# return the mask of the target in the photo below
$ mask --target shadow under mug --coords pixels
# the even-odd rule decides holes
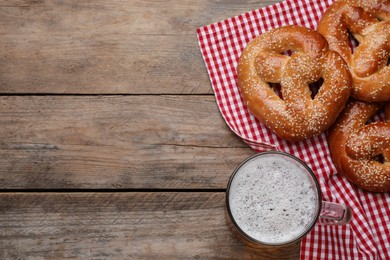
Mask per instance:
[[[309,232],[316,224],[341,225],[348,224],[351,219],[351,209],[345,205],[323,201],[319,184],[312,170],[301,160],[287,153],[276,151],[269,151],[253,155],[244,161],[235,169],[228,183],[226,194],[226,208],[229,225],[240,240],[245,244],[251,247],[276,246],[288,245],[297,242]]]

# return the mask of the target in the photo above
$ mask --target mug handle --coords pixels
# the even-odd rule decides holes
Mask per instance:
[[[344,225],[349,223],[352,217],[352,213],[351,209],[347,206],[342,204],[324,201],[322,201],[322,206],[319,218],[318,217],[318,222],[319,224],[328,225]]]

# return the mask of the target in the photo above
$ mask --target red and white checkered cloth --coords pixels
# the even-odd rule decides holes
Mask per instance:
[[[251,39],[273,28],[291,24],[299,25],[315,29],[318,21],[323,13],[333,0],[289,0],[256,10],[213,24],[198,28],[197,33],[200,48],[207,68],[218,106],[223,117],[230,128],[249,145],[257,151],[273,149],[284,151],[293,154],[306,162],[313,170],[317,176],[321,186],[324,200],[342,203],[350,206],[353,210],[353,218],[350,224],[345,226],[330,226],[316,225],[312,230],[301,242],[301,259],[390,259],[390,194],[378,194],[366,192],[356,188],[344,178],[338,174],[331,160],[325,133],[303,142],[294,144],[279,138],[252,116],[243,103],[236,82],[236,68],[241,51]]]

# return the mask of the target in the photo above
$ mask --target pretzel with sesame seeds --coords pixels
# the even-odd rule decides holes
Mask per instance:
[[[329,48],[339,53],[346,61],[349,67],[353,79],[352,96],[356,99],[372,102],[386,101],[390,100],[390,68],[388,64],[390,55],[390,0],[340,0],[333,3],[326,11],[323,15],[318,25],[317,31],[325,37],[329,44]],[[353,52],[349,40],[350,32],[358,42],[358,45]]]
[[[329,128],[334,122],[344,107],[351,93],[351,78],[345,61],[335,51],[329,51],[327,42],[318,32],[299,26],[283,26],[265,33],[250,41],[241,54],[237,69],[238,83],[244,102],[253,115],[281,138],[292,141],[300,141],[318,134]],[[314,99],[308,85],[321,79],[325,80]],[[269,83],[280,83],[282,99],[271,87]],[[294,52],[291,56],[281,54],[290,50]]]
[[[378,112],[382,105],[381,103],[369,103],[360,101],[352,100],[346,107],[335,124],[332,128],[329,135],[329,147],[333,161],[340,174],[344,176],[351,182],[363,189],[374,192],[386,192],[390,191],[390,101],[385,107],[385,122],[373,122],[366,124],[369,119]]]

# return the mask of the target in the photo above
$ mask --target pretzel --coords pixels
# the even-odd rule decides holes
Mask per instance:
[[[324,35],[329,44],[329,48],[339,53],[346,61],[350,69],[353,81],[352,94],[353,97],[360,100],[374,102],[390,100],[390,68],[388,64],[390,53],[390,0],[339,0],[332,4],[325,12],[318,25],[317,31]],[[349,31],[359,43],[354,52],[352,52],[349,41]]]
[[[336,123],[332,128],[329,135],[329,147],[333,161],[340,174],[344,176],[351,182],[363,189],[374,192],[386,192],[390,191],[390,102],[387,102],[385,109],[386,122],[373,122],[366,125],[366,123],[381,107],[381,103],[369,103],[353,100],[347,106],[340,116]],[[379,159],[375,159],[379,156],[383,156]]]
[[[237,70],[239,86],[243,100],[252,114],[280,137],[294,142],[303,140],[320,133],[330,127],[346,104],[351,91],[351,80],[347,65],[337,52],[329,51],[326,40],[317,32],[300,26],[285,26],[267,32],[250,41],[241,54]],[[324,81],[317,95],[312,100],[309,83],[315,82],[323,77]],[[280,83],[282,99],[271,87],[269,83]],[[280,53],[289,50],[294,52],[291,57]]]

